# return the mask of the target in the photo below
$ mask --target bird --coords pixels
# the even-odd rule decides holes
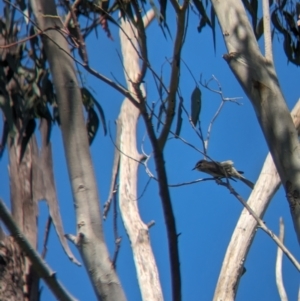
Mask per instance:
[[[233,161],[229,160],[220,162],[214,161],[209,161],[205,160],[201,159],[203,160],[198,161],[193,169],[193,170],[197,170],[208,174],[214,177],[215,178],[221,179],[222,178],[239,179],[252,189],[254,188],[254,184],[243,176],[243,172],[241,171],[237,171],[233,165],[234,165]]]

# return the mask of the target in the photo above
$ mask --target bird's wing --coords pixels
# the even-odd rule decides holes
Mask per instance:
[[[235,163],[231,160],[225,160],[227,161],[223,161],[219,163],[221,166],[233,166],[234,164]]]

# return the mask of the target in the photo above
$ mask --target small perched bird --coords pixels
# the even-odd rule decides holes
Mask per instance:
[[[224,178],[231,178],[231,179],[235,178],[240,180],[250,187],[252,189],[254,188],[254,184],[243,176],[242,177],[243,172],[242,171],[238,171],[234,168],[233,163],[231,160],[220,162],[214,161],[200,160],[193,169],[194,170],[196,169],[205,173],[209,174],[214,177],[219,179]]]

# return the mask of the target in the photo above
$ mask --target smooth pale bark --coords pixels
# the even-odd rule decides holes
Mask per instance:
[[[242,275],[244,261],[245,261],[255,235],[257,228],[257,222],[249,213],[246,207],[242,212],[231,238],[231,240],[226,251],[214,296],[214,301],[221,300],[234,300],[238,287],[239,281]],[[251,194],[247,202],[250,207],[254,210],[256,214],[262,218],[270,202],[280,185],[280,179],[273,161],[271,155],[268,154],[259,177]],[[295,106],[291,113],[294,123],[299,133],[300,125],[300,99]]]
[[[226,1],[212,0],[213,5],[220,24],[224,39],[229,53],[223,56],[250,100],[255,110],[259,122],[286,193],[294,225],[299,243],[300,240],[300,151],[298,135],[280,88],[276,73],[273,64],[262,56],[243,5],[241,1],[231,0]]]
[[[104,240],[99,202],[98,189],[96,183],[89,147],[88,139],[83,114],[81,92],[77,79],[73,61],[71,57],[67,41],[63,34],[58,30],[64,30],[63,25],[57,14],[54,1],[40,0],[42,1],[31,1],[31,6],[39,27],[44,33],[42,36],[44,48],[48,59],[50,69],[52,76],[57,98],[63,138],[65,152],[74,201],[74,205],[76,212],[77,235],[76,244],[81,255],[97,296],[99,300],[114,300],[122,301],[126,299],[118,278],[111,264],[108,251]]]
[[[74,256],[69,246],[64,232],[62,220],[59,207],[59,203],[57,197],[54,175],[53,171],[52,148],[51,141],[48,141],[48,131],[50,131],[50,122],[42,118],[40,123],[41,143],[41,149],[39,155],[37,170],[35,178],[32,180],[35,188],[34,193],[38,192],[37,200],[46,200],[49,210],[50,215],[54,226],[63,248],[70,260],[80,266],[80,264]],[[34,184],[37,182],[39,184],[38,187]]]
[[[282,266],[283,260],[283,252],[279,247],[277,250],[276,263],[275,272],[276,278],[276,282],[278,291],[280,298],[281,301],[288,301],[288,299],[285,288],[283,280],[283,276],[282,272],[283,272]],[[279,237],[282,242],[284,242],[284,228],[285,230],[284,223],[282,217],[280,217],[279,224]]]
[[[162,290],[160,283],[158,271],[153,253],[151,247],[148,227],[141,219],[139,214],[137,190],[138,166],[142,156],[138,153],[136,144],[137,122],[140,115],[140,111],[129,99],[125,99],[122,105],[120,114],[117,121],[120,135],[117,139],[119,139],[120,157],[119,186],[119,204],[123,222],[131,244],[140,289],[143,300],[154,300],[158,301],[163,300]],[[134,93],[134,89],[131,82],[135,82],[140,73],[139,58],[136,50],[139,49],[137,39],[137,31],[132,23],[128,20],[122,20],[120,34],[124,69],[128,90]],[[152,20],[155,14],[151,10],[144,19],[148,22]],[[145,93],[143,85],[141,85],[141,90]]]

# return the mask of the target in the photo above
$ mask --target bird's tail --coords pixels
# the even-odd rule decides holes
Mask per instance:
[[[242,181],[248,186],[252,189],[254,188],[254,183],[253,183],[249,180],[241,176],[240,179]]]

